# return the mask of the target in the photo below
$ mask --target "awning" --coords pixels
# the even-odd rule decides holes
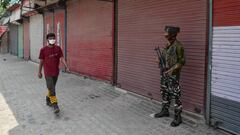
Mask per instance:
[[[3,25],[7,24],[9,22],[10,18],[11,17],[4,17],[2,24]]]
[[[0,26],[0,38],[7,30],[7,26]]]
[[[20,7],[16,8],[16,9],[12,11],[12,13],[10,17],[10,22],[12,22],[20,19],[20,15],[21,11],[20,13]]]
[[[58,2],[60,0],[33,0],[34,3],[39,5],[40,7],[44,7]]]

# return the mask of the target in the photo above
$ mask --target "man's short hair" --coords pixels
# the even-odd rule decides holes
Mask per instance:
[[[54,37],[55,38],[56,37],[54,33],[48,33],[46,37],[48,40],[50,37]]]

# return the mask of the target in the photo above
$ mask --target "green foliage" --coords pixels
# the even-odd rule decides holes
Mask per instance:
[[[11,0],[0,0],[0,16],[2,16],[6,9],[9,4],[10,4]]]
[[[1,2],[0,7],[1,7],[6,9],[9,4],[10,4],[11,0],[0,0],[0,4]]]

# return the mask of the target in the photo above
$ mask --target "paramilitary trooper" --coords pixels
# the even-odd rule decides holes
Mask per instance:
[[[166,26],[165,29],[165,33],[164,35],[168,42],[162,52],[162,54],[166,67],[166,69],[161,76],[161,85],[162,105],[162,111],[154,115],[155,118],[166,117],[170,116],[169,115],[169,110],[170,104],[173,99],[175,100],[174,109],[175,114],[174,119],[171,123],[171,126],[175,127],[181,124],[182,122],[181,111],[182,113],[182,104],[180,99],[181,95],[181,92],[179,84],[180,74],[182,68],[185,63],[184,53],[184,49],[181,43],[177,39],[177,35],[180,31],[179,27]]]

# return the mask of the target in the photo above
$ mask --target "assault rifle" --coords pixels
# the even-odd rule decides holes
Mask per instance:
[[[170,76],[164,73],[165,72],[168,70],[166,66],[166,61],[164,56],[163,55],[163,54],[160,49],[159,46],[157,48],[156,46],[154,50],[156,51],[158,58],[159,62],[159,66],[161,73],[160,71],[160,76],[162,76],[162,78],[166,83],[168,86],[166,87],[172,87],[174,83],[175,84],[179,84],[178,83],[175,77],[171,76],[173,75]]]
[[[167,71],[165,58],[164,57],[159,47],[160,46],[154,48],[156,49],[154,49],[156,52],[158,57],[159,63],[159,67],[161,71],[161,75],[164,75],[164,72]]]

